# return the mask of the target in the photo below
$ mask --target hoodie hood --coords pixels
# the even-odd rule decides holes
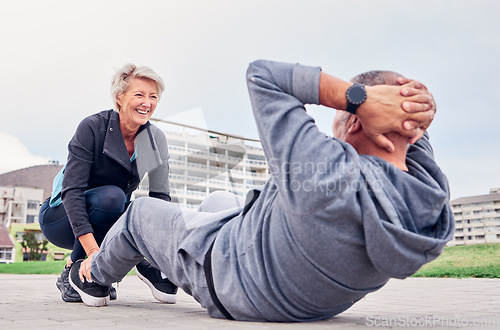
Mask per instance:
[[[367,161],[361,172],[369,189],[359,191],[367,252],[373,264],[377,270],[389,277],[400,278],[405,278],[413,274],[423,265],[439,256],[447,242],[452,239],[454,231],[454,220],[449,201],[449,191],[447,179],[435,164],[418,163],[412,156],[418,156],[418,152],[413,153],[409,152],[407,159],[408,172],[403,172],[380,158],[372,156],[365,156]]]

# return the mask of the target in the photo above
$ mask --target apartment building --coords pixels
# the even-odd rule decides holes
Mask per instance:
[[[270,176],[269,168],[259,141],[238,136],[226,134],[171,122],[152,119],[153,122],[165,132],[167,139],[170,156],[170,185],[173,201],[190,208],[196,209],[205,197],[210,193],[217,190],[224,190],[244,197],[249,189],[264,185]],[[148,180],[147,176],[141,183],[139,190],[134,194],[136,198],[147,194]]]
[[[39,188],[22,187],[14,186],[0,186],[0,262],[7,263],[22,260],[22,250],[20,244],[23,234],[28,230],[32,230],[42,241],[43,237],[38,224],[38,216],[40,203],[43,201],[44,194],[44,190]]]
[[[500,188],[490,189],[490,193],[486,195],[473,196],[456,199],[451,202],[452,209],[454,214],[456,226],[454,238],[448,245],[463,245],[489,243],[500,243]]]
[[[44,190],[39,188],[21,187],[13,187],[5,186],[0,188],[0,220],[8,229],[13,224],[31,224],[38,223],[38,219],[39,207],[43,200],[44,194]]]
[[[259,141],[176,123],[151,119],[155,124],[163,130],[167,138],[170,157],[170,187],[173,201],[189,208],[196,209],[206,196],[213,191],[220,190],[231,192],[243,197],[251,188],[264,185],[270,176],[269,168]],[[51,194],[52,180],[62,166],[57,163],[52,163],[18,170],[0,175],[0,225],[4,225],[10,232],[10,239],[7,231],[0,238],[0,244],[3,240],[5,246],[0,246],[0,262],[9,262],[20,261],[24,258],[20,244],[24,233],[32,230],[40,241],[44,238],[38,223],[39,205]],[[47,258],[60,259],[68,252],[49,244]],[[135,198],[147,195],[149,185],[147,175],[134,193]],[[2,256],[9,257],[9,261],[2,261]]]
[[[41,203],[50,196],[51,192],[53,178],[63,166],[52,160],[49,164],[33,166],[13,171],[6,173],[0,174],[0,241],[6,246],[0,245],[0,262],[15,262],[23,261],[26,257],[25,251],[21,246],[21,242],[25,233],[30,232],[34,233],[38,240],[42,241],[44,238],[39,226],[38,220],[39,208]],[[49,243],[49,253],[43,256],[55,259],[60,259],[64,257],[65,252]],[[4,260],[1,257],[10,258],[10,261]],[[5,230],[1,230],[3,226]]]

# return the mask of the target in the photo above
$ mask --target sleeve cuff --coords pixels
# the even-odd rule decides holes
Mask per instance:
[[[315,67],[305,66],[297,63],[294,67],[292,85],[293,83],[293,95],[305,104],[319,104],[319,84],[321,69],[320,67]]]
[[[89,233],[93,233],[93,229],[91,225],[89,224],[87,225],[81,226],[74,229],[73,232],[76,238],[78,239],[78,237]]]

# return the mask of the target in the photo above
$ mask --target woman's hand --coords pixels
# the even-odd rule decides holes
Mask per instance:
[[[93,279],[91,277],[91,263],[95,252],[91,254],[90,254],[87,259],[86,259],[81,263],[79,273],[80,280],[83,282],[85,281],[85,277],[88,281],[93,281]]]
[[[96,241],[93,233],[88,233],[78,237],[78,239],[85,250],[87,254],[88,258],[81,263],[79,276],[83,283],[83,276],[89,280],[91,280],[90,269],[92,258],[95,253],[99,251],[99,246]]]

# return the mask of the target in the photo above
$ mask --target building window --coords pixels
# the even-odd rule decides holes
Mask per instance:
[[[23,237],[25,233],[24,231],[22,232],[16,232],[15,236],[17,240],[18,241],[22,241],[23,239]]]
[[[26,223],[28,224],[35,223],[36,217],[35,215],[27,215],[26,218]]]
[[[12,251],[11,249],[7,249],[3,248],[4,249],[0,249],[0,260],[11,260],[12,258]]]
[[[37,209],[40,204],[40,201],[30,200],[28,200],[27,203],[27,208],[30,209]]]

